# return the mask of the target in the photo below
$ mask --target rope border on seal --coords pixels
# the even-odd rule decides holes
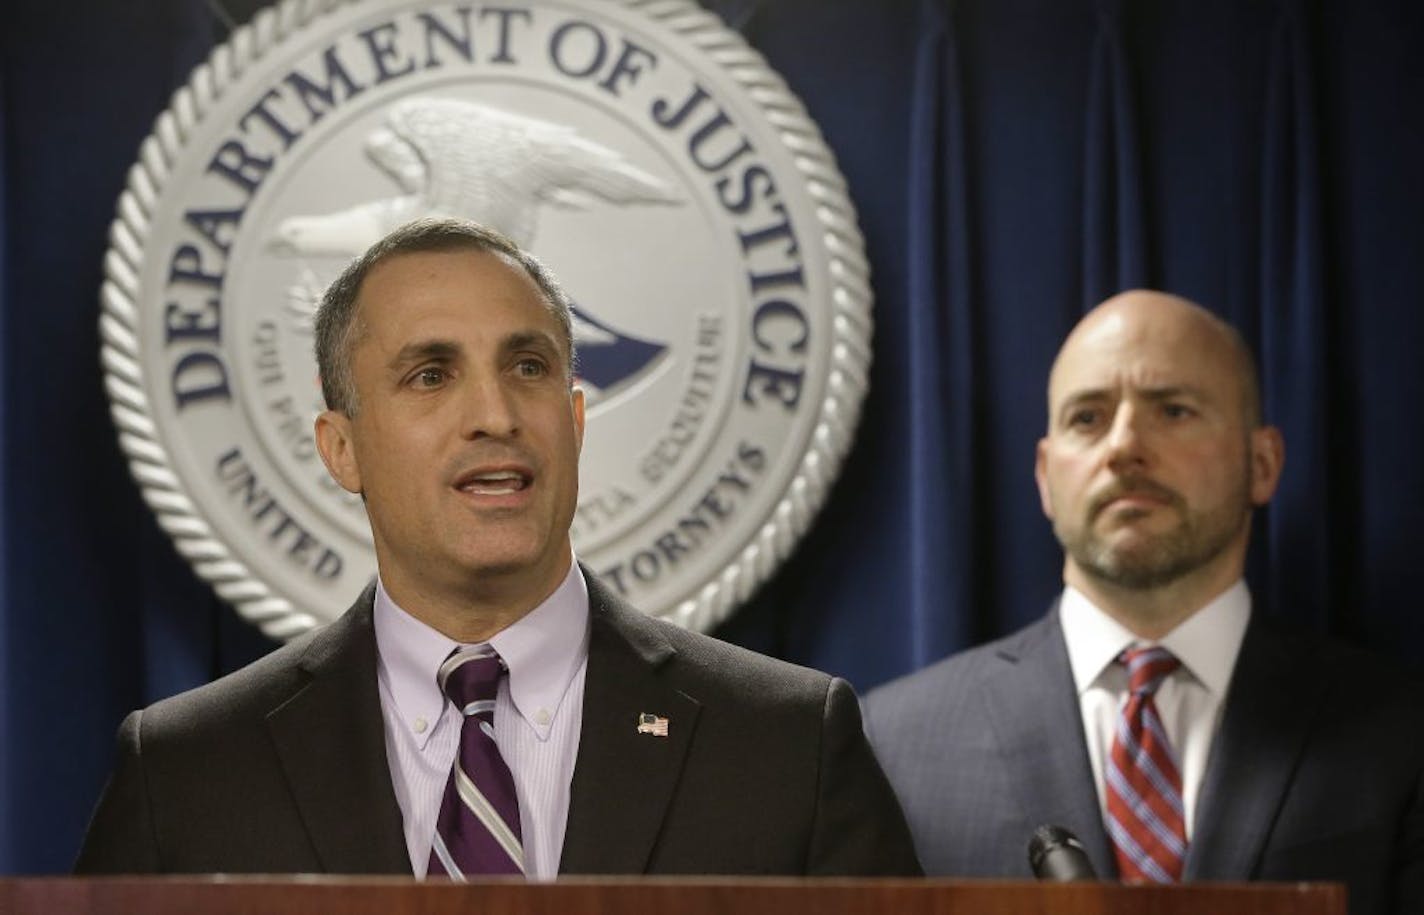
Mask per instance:
[[[160,204],[164,186],[194,130],[222,97],[227,87],[295,31],[333,10],[362,0],[282,0],[233,32],[175,93],[142,145],[117,204],[101,285],[100,356],[113,419],[132,474],[162,528],[199,577],[269,638],[287,640],[318,626],[321,621],[274,592],[220,541],[180,481],[153,420],[140,359],[138,289],[151,217]],[[761,585],[790,554],[819,511],[851,445],[868,383],[873,323],[869,267],[854,207],[833,154],[799,100],[759,53],[714,15],[688,0],[606,0],[639,12],[669,29],[721,67],[760,106],[806,182],[829,258],[832,342],[825,395],[805,453],[787,489],[756,534],[731,563],[690,597],[658,615],[688,628],[704,631],[724,620]]]

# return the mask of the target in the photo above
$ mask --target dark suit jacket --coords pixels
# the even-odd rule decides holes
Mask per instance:
[[[843,682],[653,620],[629,608],[589,576],[591,631],[582,725],[560,872],[571,874],[914,874],[919,870],[901,811],[862,733],[856,699]],[[388,765],[377,684],[371,589],[341,619],[231,675],[128,716],[119,732],[117,767],[96,811],[75,869],[80,873],[251,872],[411,873]],[[639,715],[647,711],[670,719],[667,738],[635,733]]]
[[[1190,880],[1327,880],[1347,882],[1354,915],[1424,913],[1424,688],[1353,650],[1276,631],[1254,614],[1247,630],[1199,796],[1184,877]],[[1000,641],[966,652],[870,693],[865,707],[868,734],[904,806],[926,873],[938,875],[1028,878],[1027,842],[1041,824],[1061,825],[1079,835],[1099,875],[1115,877],[1116,865],[1102,821],[1067,654],[1056,607],[1044,619]]]

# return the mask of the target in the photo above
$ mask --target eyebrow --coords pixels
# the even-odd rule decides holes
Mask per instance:
[[[1193,385],[1168,385],[1166,386],[1138,389],[1137,394],[1150,402],[1161,402],[1184,396],[1205,402],[1210,400],[1204,389]],[[1059,408],[1059,416],[1064,411],[1085,403],[1094,403],[1114,398],[1114,389],[1104,388],[1095,388],[1078,391],[1065,398]]]
[[[1206,391],[1199,387],[1191,385],[1173,385],[1154,388],[1143,389],[1141,393],[1144,398],[1150,401],[1158,402],[1185,396],[1191,398],[1202,401],[1209,400]]]
[[[396,371],[413,364],[428,361],[451,363],[463,354],[463,347],[457,342],[443,339],[416,340],[403,346],[388,363],[389,369]],[[550,351],[555,355],[559,354],[560,348],[552,336],[543,331],[516,331],[506,336],[500,343],[500,351],[507,353],[530,348]]]
[[[398,370],[410,364],[427,361],[450,362],[457,358],[462,350],[459,344],[449,340],[433,339],[410,342],[402,347],[388,363],[388,367],[393,370]]]
[[[501,344],[501,350],[510,351],[531,348],[551,350],[555,354],[560,353],[561,349],[553,337],[547,333],[540,331],[522,331],[513,333],[505,337]]]

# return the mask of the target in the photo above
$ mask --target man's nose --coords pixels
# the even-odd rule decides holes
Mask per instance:
[[[1144,412],[1131,404],[1123,403],[1117,408],[1105,442],[1107,450],[1107,462],[1114,471],[1121,472],[1125,470],[1145,466],[1148,460],[1149,452],[1143,425],[1147,418]]]
[[[504,438],[515,434],[518,429],[517,408],[511,393],[497,376],[470,379],[462,392],[462,436],[472,440],[484,437]]]

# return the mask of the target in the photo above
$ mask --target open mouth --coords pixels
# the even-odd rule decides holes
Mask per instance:
[[[461,476],[456,482],[455,488],[462,492],[473,495],[494,496],[504,496],[522,492],[532,484],[532,475],[521,469],[501,469],[495,470],[474,471]]]

